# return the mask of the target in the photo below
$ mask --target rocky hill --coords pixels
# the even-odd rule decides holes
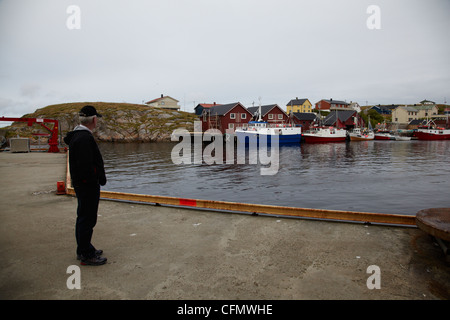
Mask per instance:
[[[170,141],[171,133],[178,128],[184,128],[190,131],[193,130],[194,121],[198,119],[194,114],[181,111],[149,107],[145,105],[121,103],[93,102],[85,102],[81,103],[70,103],[51,105],[37,110],[33,113],[24,115],[23,118],[46,118],[59,120],[60,135],[63,136],[78,124],[78,112],[85,104],[93,105],[102,116],[94,133],[98,141],[115,142],[147,142]],[[26,122],[16,122],[6,128],[6,138],[16,136],[33,138],[35,140],[39,139],[32,133],[48,132],[38,124],[28,127]]]

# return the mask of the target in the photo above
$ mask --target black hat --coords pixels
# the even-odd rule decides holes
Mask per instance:
[[[93,116],[102,117],[102,115],[97,113],[96,109],[93,106],[87,105],[80,110],[79,115],[82,116],[86,117]]]

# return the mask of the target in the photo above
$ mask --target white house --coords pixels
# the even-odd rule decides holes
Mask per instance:
[[[178,110],[181,108],[178,104],[179,101],[169,96],[165,96],[161,93],[161,97],[149,101],[144,104],[146,104],[151,107],[155,107],[159,108],[170,109]]]

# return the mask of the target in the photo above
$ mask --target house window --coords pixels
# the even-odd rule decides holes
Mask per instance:
[[[235,119],[236,118],[236,114],[234,113],[230,113],[230,119]]]
[[[269,120],[272,120],[273,118],[273,114],[269,114],[268,117]]]
[[[282,114],[278,114],[278,119],[281,120],[283,119],[283,115]]]
[[[229,123],[228,126],[229,129],[234,129],[234,123]]]
[[[246,119],[247,117],[246,116],[247,114],[246,113],[242,113],[241,115],[241,119]]]

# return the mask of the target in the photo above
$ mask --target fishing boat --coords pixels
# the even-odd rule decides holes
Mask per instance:
[[[288,124],[269,125],[267,122],[261,121],[250,121],[248,124],[248,128],[239,128],[235,130],[235,134],[239,143],[246,144],[253,142],[258,143],[261,141],[270,144],[274,136],[278,136],[278,142],[280,145],[285,144],[293,144],[300,143],[301,139],[301,127],[298,127]]]
[[[450,129],[446,129],[442,127],[438,127],[434,122],[435,121],[430,120],[424,125],[419,127],[415,133],[414,134],[415,138],[416,136],[418,140],[450,140]]]
[[[354,128],[352,132],[349,133],[350,140],[353,141],[359,141],[374,140],[375,136],[374,132],[371,130],[358,128]]]
[[[347,139],[347,131],[343,128],[345,127],[338,115],[338,112],[336,111],[333,121],[329,122],[328,125],[324,125],[320,119],[317,124],[315,124],[306,132],[302,135],[305,143],[317,143],[340,142],[345,142]],[[320,109],[319,112],[319,120],[320,118]]]
[[[368,128],[364,128],[358,127],[353,129],[349,134],[350,140],[353,141],[362,141],[373,140],[375,139],[375,135],[372,129],[372,127],[370,121],[370,117],[369,115],[368,122]]]
[[[377,140],[395,140],[395,136],[389,131],[378,131],[374,133],[374,139]]]
[[[374,131],[374,139],[377,140],[395,140],[395,137],[391,130],[389,130],[387,126],[386,121],[384,121],[382,125]]]
[[[270,145],[274,137],[277,136],[279,145],[292,144],[299,144],[302,136],[301,128],[293,124],[270,124],[266,121],[262,121],[261,114],[261,106],[260,104],[258,111],[254,113],[257,120],[248,122],[248,127],[243,127],[235,129],[235,133],[237,140],[240,144],[258,143],[266,143]]]
[[[346,142],[347,133],[345,129],[340,129],[330,126],[316,126],[311,129],[303,134],[304,142],[307,143],[317,143],[338,142]]]

